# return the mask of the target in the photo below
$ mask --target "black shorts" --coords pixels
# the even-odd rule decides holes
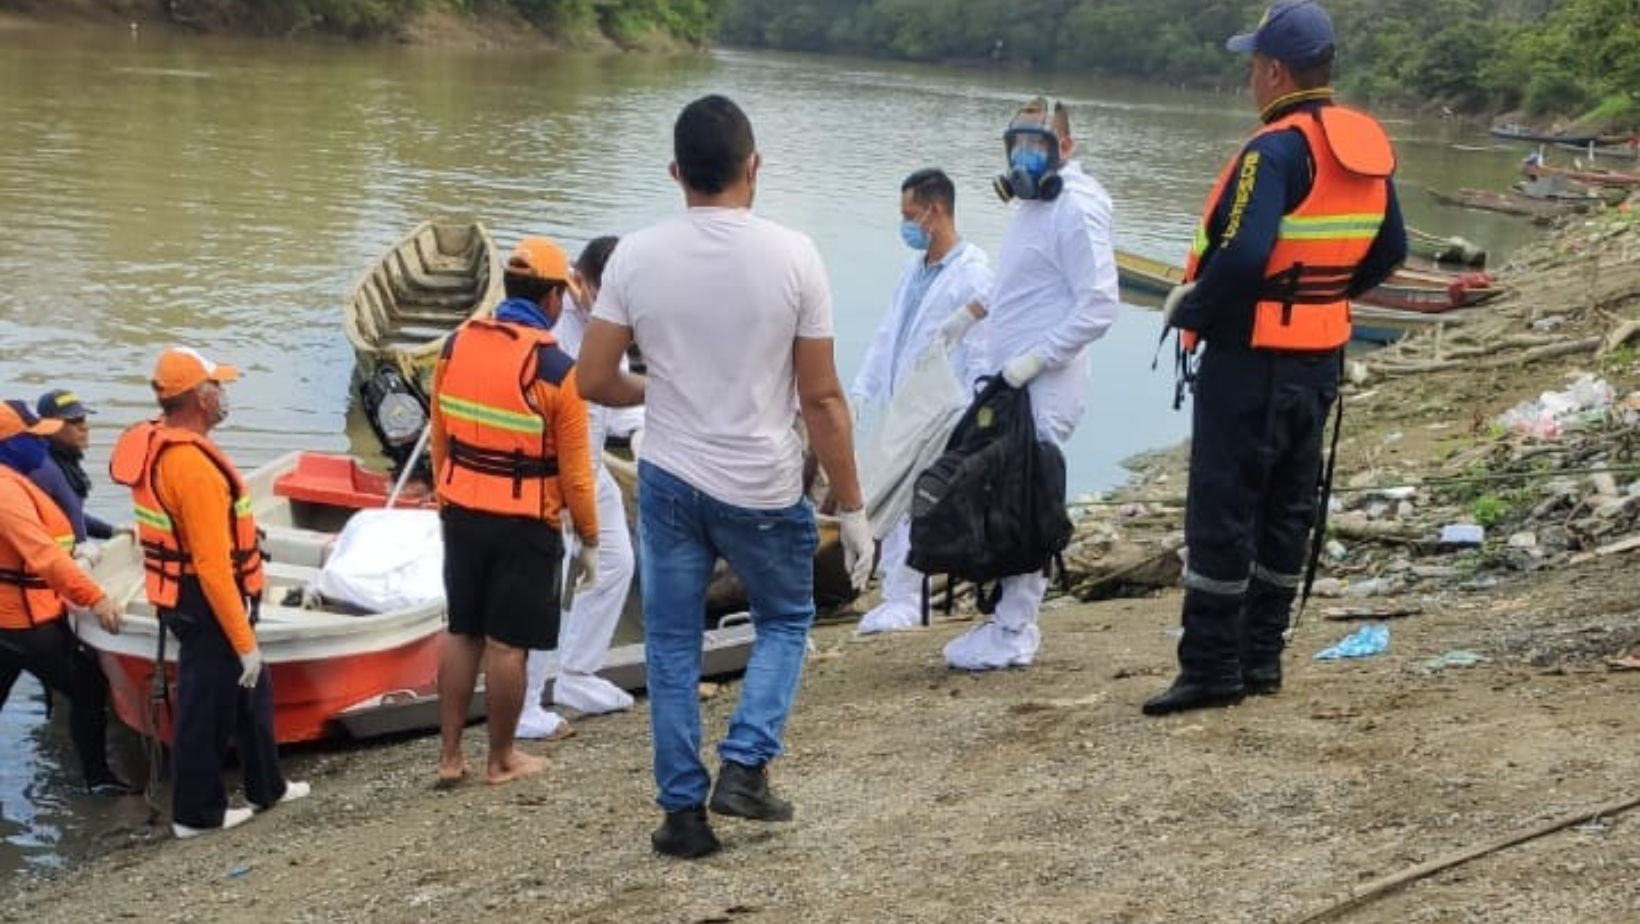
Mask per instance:
[[[445,503],[441,512],[449,632],[457,635],[487,637],[518,648],[548,650],[557,648],[560,624],[560,572],[564,548],[559,531],[543,521],[484,513]]]

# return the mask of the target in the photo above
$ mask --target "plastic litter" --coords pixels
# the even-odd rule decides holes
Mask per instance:
[[[1331,660],[1372,656],[1382,653],[1389,648],[1389,626],[1383,623],[1370,623],[1351,633],[1336,644],[1317,653],[1314,659],[1321,660]]]
[[[1616,397],[1612,386],[1603,379],[1586,373],[1579,376],[1565,390],[1542,392],[1536,399],[1521,402],[1499,416],[1496,422],[1513,432],[1541,439],[1555,439],[1566,430],[1603,420]]]
[[[1471,651],[1459,649],[1447,652],[1437,657],[1425,661],[1422,666],[1424,670],[1433,672],[1452,667],[1467,667],[1490,661],[1487,657]]]
[[[1484,542],[1485,534],[1484,527],[1476,524],[1450,524],[1442,527],[1439,540],[1441,544],[1457,546],[1478,546]]]

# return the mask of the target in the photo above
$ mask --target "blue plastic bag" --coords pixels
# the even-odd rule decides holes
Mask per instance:
[[[1314,659],[1321,660],[1330,660],[1371,656],[1387,651],[1389,644],[1389,629],[1386,623],[1370,623],[1347,636],[1336,644],[1317,653]]]

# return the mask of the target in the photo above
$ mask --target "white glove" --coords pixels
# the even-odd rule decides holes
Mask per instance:
[[[640,449],[644,436],[644,429],[640,427],[632,432],[629,437],[629,446],[633,459],[636,460],[639,456]]]
[[[263,663],[262,655],[258,647],[239,656],[242,670],[238,683],[241,688],[251,689],[256,686],[262,669]]]
[[[869,521],[863,507],[857,510],[840,512],[839,517],[841,538],[844,550],[844,563],[853,587],[857,592],[864,590],[870,579],[874,563],[875,547]]]
[[[583,593],[593,588],[597,584],[598,561],[598,549],[597,545],[589,546],[583,543],[579,543],[571,564],[570,579],[574,586],[576,593]]]
[[[1046,359],[1036,352],[1028,352],[1014,357],[1006,362],[1001,371],[1002,376],[1009,386],[1017,389],[1025,387],[1028,383],[1040,374],[1047,365]]]
[[[103,556],[103,549],[100,543],[88,540],[76,546],[73,553],[73,557],[83,570],[90,571],[99,564]]]
[[[938,329],[938,335],[944,342],[948,349],[961,341],[971,327],[979,320],[966,303],[952,312],[940,325]]]
[[[1175,314],[1184,300],[1196,287],[1196,282],[1188,282],[1173,287],[1166,296],[1162,308],[1164,320],[1167,324],[1172,325]]]

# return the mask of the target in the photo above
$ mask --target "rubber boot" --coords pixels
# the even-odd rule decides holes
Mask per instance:
[[[1147,715],[1160,716],[1194,709],[1220,707],[1237,704],[1245,695],[1240,662],[1241,596],[1216,594],[1191,589],[1186,591],[1182,619],[1184,631],[1177,648],[1181,671],[1170,688],[1146,702],[1141,710]]]
[[[1282,656],[1285,646],[1285,634],[1290,624],[1291,608],[1296,595],[1296,588],[1278,586],[1255,577],[1251,581],[1244,603],[1241,659],[1243,682],[1247,695],[1274,695],[1282,686]]]

